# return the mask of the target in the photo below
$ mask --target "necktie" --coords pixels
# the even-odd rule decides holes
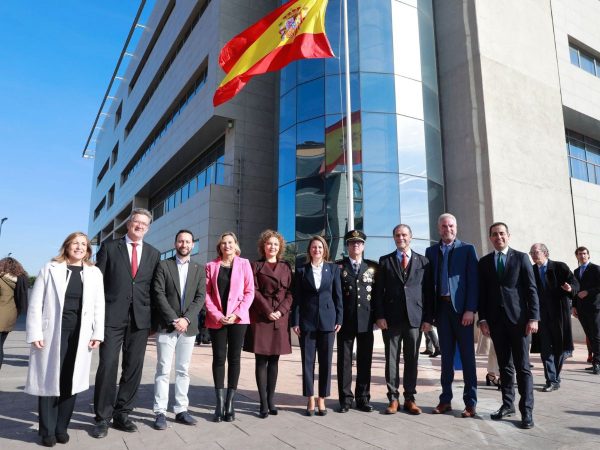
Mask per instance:
[[[408,257],[406,253],[404,252],[402,252],[402,260],[401,265],[403,270],[406,271],[406,269],[408,265]]]
[[[503,278],[502,277],[504,273],[505,267],[503,259],[503,255],[502,253],[498,253],[497,272],[499,278]]]
[[[587,267],[582,265],[580,268],[580,280],[583,276],[584,272],[586,268]]]
[[[443,245],[442,248],[443,257],[442,260],[442,267],[440,285],[440,295],[446,295],[449,293],[449,289],[448,284],[449,286],[448,273],[448,258],[449,248],[447,245]]]
[[[360,269],[360,265],[358,263],[354,262],[353,265],[353,267],[355,275],[358,275]]]
[[[135,278],[138,268],[137,254],[137,250],[136,248],[138,244],[136,243],[132,243],[132,250],[131,265],[131,269],[132,277]]]
[[[540,276],[542,284],[542,286],[545,290],[546,286],[546,266],[541,266],[540,269]]]

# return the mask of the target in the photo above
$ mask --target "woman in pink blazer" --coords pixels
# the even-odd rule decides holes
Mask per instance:
[[[209,330],[212,342],[213,358],[212,367],[216,396],[215,422],[227,421],[231,422],[236,419],[233,403],[240,372],[240,357],[245,334],[249,323],[249,309],[254,297],[254,281],[250,261],[239,257],[241,252],[237,238],[233,232],[225,232],[220,237],[216,247],[219,257],[206,264],[206,326]],[[227,390],[225,392],[225,363],[227,359],[228,365]]]

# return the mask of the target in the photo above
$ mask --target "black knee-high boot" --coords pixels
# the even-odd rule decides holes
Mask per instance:
[[[267,380],[267,398],[269,413],[272,415],[277,415],[278,411],[275,405],[274,398],[275,390],[277,381],[278,373],[278,364],[279,356],[271,356],[269,360]]]
[[[216,422],[220,422],[223,420],[224,416],[225,393],[225,388],[215,388],[216,398],[216,406],[213,421]]]
[[[233,404],[234,399],[236,390],[232,388],[227,388],[227,394],[225,404],[225,411],[224,420],[227,422],[233,422],[235,419],[235,412]]]

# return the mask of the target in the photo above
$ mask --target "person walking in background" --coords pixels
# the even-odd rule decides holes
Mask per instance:
[[[5,341],[8,335],[14,328],[18,317],[27,307],[28,285],[28,275],[20,263],[15,259],[11,257],[0,259],[0,370],[2,366],[4,357],[4,347]]]
[[[480,289],[479,318],[479,325],[482,333],[492,338],[498,359],[501,376],[502,406],[491,415],[492,420],[500,420],[515,413],[514,402],[515,397],[513,376],[516,370],[516,375],[520,397],[519,407],[522,417],[520,427],[526,429],[533,428],[534,424],[532,412],[534,404],[533,389],[533,379],[529,364],[529,334],[537,332],[540,318],[539,302],[533,269],[527,254],[520,252],[509,247],[510,233],[507,225],[502,222],[496,222],[490,226],[488,235],[495,250],[479,260],[479,285]]]
[[[461,416],[467,418],[476,416],[477,389],[476,366],[474,348],[474,316],[477,311],[479,291],[478,282],[478,260],[474,245],[457,240],[457,220],[452,214],[446,213],[440,215],[437,222],[440,241],[426,250],[425,254],[431,264],[432,278],[429,292],[433,295],[434,319],[438,328],[442,358],[441,382],[442,388],[438,406],[433,410],[433,414],[440,414],[451,410],[452,388],[454,377],[454,366],[455,352],[458,345],[464,380],[463,399],[465,406]]]
[[[292,353],[289,324],[289,319],[293,301],[292,292],[292,283],[293,279],[291,267],[282,257],[285,251],[285,244],[282,234],[272,230],[266,230],[261,233],[258,242],[258,249],[261,259],[252,263],[255,290],[254,299],[250,308],[250,324],[245,337],[244,350],[255,354],[255,375],[260,401],[259,416],[264,419],[269,416],[278,414],[274,399],[278,373],[278,363],[280,355]]]
[[[338,390],[340,407],[339,412],[344,413],[350,409],[355,397],[357,409],[366,412],[371,412],[373,408],[370,403],[370,392],[371,372],[374,338],[373,331],[375,295],[375,279],[378,268],[377,263],[363,258],[366,236],[361,230],[349,230],[344,237],[348,251],[348,256],[336,262],[340,269],[344,309],[342,326],[337,336],[337,364]],[[357,343],[356,356],[357,375],[356,379],[355,396],[352,391],[352,376],[353,350],[355,339]]]
[[[385,375],[389,404],[385,411],[386,414],[395,414],[399,407],[399,373],[400,353],[403,348],[404,363],[403,382],[404,409],[410,414],[417,415],[422,412],[415,402],[421,332],[429,331],[432,320],[430,315],[432,311],[431,296],[425,291],[429,288],[430,266],[427,258],[411,250],[412,231],[408,225],[400,224],[393,229],[393,237],[396,244],[396,250],[380,258],[376,278],[375,317],[377,326],[382,330],[385,349]]]
[[[216,407],[214,417],[215,422],[225,421],[230,422],[235,421],[235,412],[233,404],[240,374],[240,366],[241,352],[247,327],[250,322],[249,310],[255,295],[254,279],[250,262],[246,259],[240,257],[241,252],[236,235],[232,232],[225,232],[220,237],[216,246],[218,257],[206,264],[206,292],[205,303],[207,312],[206,325],[211,336],[213,356],[212,369],[216,395]],[[228,363],[227,390],[225,390],[225,361]]]
[[[115,428],[127,432],[137,432],[137,426],[128,416],[133,410],[137,392],[141,379],[146,346],[151,326],[151,287],[154,274],[160,258],[159,251],[143,240],[150,227],[152,216],[148,209],[134,208],[126,222],[127,233],[123,238],[103,243],[96,256],[96,264],[103,274],[104,280],[104,293],[106,301],[105,332],[105,340],[100,347],[99,364],[95,380],[94,401],[95,423],[92,436],[96,438],[106,437],[111,419]],[[122,351],[122,370],[117,392],[117,378],[119,358]]]
[[[420,352],[421,355],[427,355],[431,358],[435,358],[441,354],[441,350],[440,350],[438,334],[437,335],[436,327],[432,326],[430,332],[424,332],[423,334],[425,337],[425,345],[426,347],[424,351]]]
[[[340,330],[343,319],[343,304],[339,268],[336,264],[329,262],[329,248],[324,238],[320,236],[314,236],[308,241],[307,252],[307,262],[303,265],[296,267],[294,282],[294,299],[292,321],[293,331],[299,336],[302,364],[303,396],[308,398],[306,415],[313,416],[315,409],[314,386],[314,374],[315,358],[318,353],[319,365],[318,394],[317,410],[320,417],[327,414],[325,399],[330,395],[333,348],[336,333]]]
[[[573,346],[571,326],[571,311],[570,302],[579,288],[578,281],[565,263],[549,259],[549,251],[545,244],[541,243],[532,244],[529,254],[534,262],[533,266],[540,305],[540,320],[538,334],[541,357],[544,368],[546,384],[541,391],[549,392],[559,389],[561,381],[560,376],[564,360],[565,352],[573,350]]]
[[[166,415],[169,396],[169,380],[173,356],[175,356],[175,403],[174,407],[175,421],[187,425],[194,425],[198,422],[188,412],[188,393],[190,380],[188,372],[198,328],[198,316],[204,302],[204,288],[201,282],[202,270],[200,265],[191,261],[190,256],[194,246],[194,236],[190,230],[179,230],[175,237],[175,245],[176,255],[172,258],[159,262],[153,282],[153,288],[156,305],[155,311],[158,333],[156,340],[157,344],[157,361],[154,390],[154,410],[155,416],[154,429],[165,430],[167,426]]]
[[[104,294],[102,273],[90,261],[92,250],[89,239],[83,232],[70,233],[62,244],[58,256],[44,266],[37,277],[31,293],[26,322],[26,340],[31,346],[31,350],[25,392],[39,397],[38,404],[39,435],[42,439],[42,445],[52,447],[58,443],[67,443],[69,439],[68,428],[75,405],[76,394],[88,389],[92,356],[92,350],[98,348],[104,337]]]

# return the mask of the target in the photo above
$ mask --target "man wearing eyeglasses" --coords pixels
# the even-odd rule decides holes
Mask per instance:
[[[105,305],[105,338],[100,347],[99,364],[95,381],[94,401],[95,423],[92,436],[98,438],[106,437],[111,419],[115,428],[128,432],[137,432],[137,427],[129,417],[141,379],[146,345],[151,325],[151,296],[150,291],[155,270],[160,260],[160,251],[143,241],[152,220],[152,215],[148,210],[135,207],[127,221],[127,233],[123,238],[102,244],[96,256],[96,263],[104,277]],[[117,393],[116,386],[119,357],[122,350],[122,372]]]

